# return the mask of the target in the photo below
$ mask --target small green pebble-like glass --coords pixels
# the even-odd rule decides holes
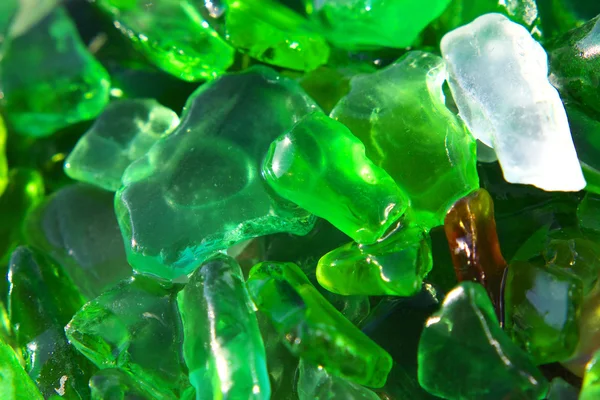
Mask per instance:
[[[17,133],[35,137],[48,136],[62,128],[78,122],[94,118],[102,111],[108,101],[110,78],[105,69],[96,61],[83,44],[73,23],[63,8],[57,8],[27,32],[9,41],[2,59],[0,73],[0,91],[4,94],[2,102],[5,108],[7,117]]]
[[[204,79],[211,79],[222,73],[233,63],[234,51],[202,18],[198,12],[188,0],[97,0],[96,5],[113,19],[115,25],[125,36],[131,40],[136,49],[146,56],[155,65],[170,74],[187,81],[196,81]]]
[[[98,186],[109,191],[117,191],[121,186],[122,175],[129,164],[143,156],[160,137],[167,135],[179,124],[179,118],[173,111],[159,104],[156,100],[150,99],[118,100],[110,104],[98,118],[94,124],[79,140],[64,164],[65,172],[70,178]]]
[[[593,193],[586,193],[583,199],[580,203],[577,209],[577,217],[580,227],[587,231],[598,233],[600,232],[600,195]]]
[[[319,260],[316,273],[319,284],[330,291],[344,295],[377,295],[410,296],[417,294],[421,289],[423,280],[432,267],[431,243],[428,232],[418,227],[402,227],[378,243],[371,245],[362,245],[351,242],[326,254]]]
[[[543,376],[530,361],[528,355],[516,346],[501,329],[492,304],[486,291],[480,284],[465,281],[461,283],[447,295],[440,310],[429,318],[422,333],[418,349],[418,372],[419,382],[423,388],[432,394],[447,399],[502,399],[513,398],[542,399],[547,391],[547,382]]]
[[[586,366],[584,378],[579,398],[579,400],[595,400],[600,398],[600,351],[597,351],[593,356]]]
[[[330,50],[324,38],[312,28],[306,20],[291,10],[275,1],[269,0],[224,0],[227,6],[227,10],[225,14],[224,35],[228,42],[240,52],[245,53],[262,62],[280,67],[298,70],[311,70],[327,62]]]
[[[429,0],[426,7],[420,0],[304,0],[307,11],[315,22],[319,23],[327,38],[338,46],[346,49],[367,48],[377,46],[403,48],[413,44],[422,30],[431,22],[439,16],[449,4],[450,0]]]
[[[367,157],[389,174],[409,197],[415,221],[424,226],[436,226],[442,224],[447,210],[453,203],[479,187],[479,182],[476,167],[476,144],[463,123],[445,106],[442,87],[446,74],[445,63],[439,56],[413,50],[392,65],[371,74],[359,75],[352,79],[350,93],[340,100],[331,113],[331,117],[343,123],[365,144]]]
[[[27,243],[44,251],[64,267],[68,274],[84,296],[91,300],[120,281],[130,276],[133,272],[127,262],[125,251],[114,211],[113,194],[86,184],[73,184],[65,187],[55,192],[30,212],[25,221],[25,238]]]
[[[76,313],[65,329],[68,338],[73,345],[99,368],[109,368],[116,367],[128,372],[141,388],[158,400],[173,400],[178,398],[180,392],[189,386],[181,353],[183,339],[181,333],[181,321],[177,308],[175,292],[163,288],[158,282],[142,277],[137,277],[126,280],[88,303]]]
[[[504,294],[505,302],[505,329],[515,342],[527,351],[535,365],[552,363],[566,360],[574,351],[577,344],[579,335],[577,323],[583,298],[582,281],[567,271],[555,266],[540,267],[526,262],[514,262],[509,266]]]
[[[247,283],[250,294],[260,312],[264,313],[269,319],[290,351],[309,362],[323,366],[329,373],[342,377],[359,384],[372,387],[380,387],[384,385],[392,366],[392,359],[388,353],[381,348],[338,312],[317,290],[295,264],[264,262],[253,267]]]
[[[62,398],[70,400],[77,400],[85,396],[88,391],[88,380],[93,368],[86,359],[69,344],[64,332],[64,327],[73,315],[84,303],[84,299],[62,268],[35,250],[25,247],[18,247],[13,253],[10,261],[9,278],[8,313],[17,344],[26,359],[27,371],[46,398],[56,394],[55,388],[62,388]]]
[[[550,79],[562,94],[572,98],[600,114],[600,95],[597,77],[600,72],[600,55],[596,49],[600,40],[600,15],[579,27],[572,30],[548,45],[549,52]]]
[[[366,388],[344,379],[330,374],[322,367],[300,360],[298,368],[298,396],[299,400],[333,400],[337,399],[352,400],[379,400],[380,398],[372,391]]]
[[[28,212],[43,200],[44,196],[44,184],[42,176],[35,170],[23,168],[17,168],[10,171],[9,176],[9,182],[5,192],[0,198],[0,264],[7,262],[10,255],[18,243],[24,242],[23,235],[23,221]]]
[[[327,220],[358,243],[370,244],[378,240],[386,231],[404,212],[407,206],[408,200],[389,175],[370,161],[365,155],[364,146],[344,125],[317,111],[305,117],[288,132],[277,138],[271,145],[265,159],[262,170],[263,178],[278,195],[295,203],[314,214]]]
[[[578,389],[559,377],[555,377],[551,382],[549,388],[548,393],[545,400],[578,400],[579,394]]]
[[[172,279],[192,271],[215,252],[247,239],[279,232],[286,232],[302,235],[308,233],[314,225],[315,217],[291,203],[275,196],[263,181],[260,172],[263,159],[272,141],[292,127],[294,123],[317,108],[313,101],[304,93],[296,82],[281,77],[271,69],[264,67],[253,67],[243,72],[224,76],[201,87],[189,98],[180,124],[173,133],[160,139],[145,156],[130,165],[123,177],[124,186],[116,194],[115,207],[128,254],[128,260],[136,271]]]
[[[43,400],[44,398],[34,383],[19,363],[17,356],[12,348],[0,338],[0,391],[3,400]]]
[[[197,399],[269,399],[271,393],[266,361],[265,350],[253,308],[240,267],[234,259],[221,255],[207,261],[191,275],[188,283],[178,295],[178,304],[182,319],[184,332],[183,350],[186,363],[189,370],[189,379],[199,395]]]
[[[5,152],[6,138],[6,128],[2,117],[0,114],[0,195],[1,197],[8,184],[8,166]]]

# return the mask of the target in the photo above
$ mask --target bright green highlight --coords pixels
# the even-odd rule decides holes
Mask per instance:
[[[295,203],[314,214],[327,220],[357,242],[369,244],[380,238],[386,231],[403,213],[407,206],[408,200],[388,174],[380,168],[374,165],[365,155],[364,145],[342,124],[318,112],[305,117],[288,132],[277,138],[270,147],[264,162],[262,172],[267,183],[281,196]]]

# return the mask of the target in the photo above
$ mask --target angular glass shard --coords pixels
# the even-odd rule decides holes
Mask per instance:
[[[240,267],[235,260],[222,254],[207,261],[190,276],[189,281],[178,295],[178,304],[183,324],[184,336],[183,350],[186,363],[189,370],[189,378],[197,393],[203,393],[198,398],[214,399],[218,398],[245,399],[269,399],[271,393],[266,361],[265,349],[253,308]]]
[[[440,310],[429,318],[422,333],[418,351],[419,368],[418,372],[420,385],[431,394],[449,399],[468,398],[504,399],[514,398],[541,399],[545,396],[548,384],[542,374],[531,362],[527,354],[516,346],[502,330],[495,315],[493,306],[483,286],[472,282],[462,282],[447,295]]]
[[[151,394],[152,398],[163,400],[175,400],[189,386],[186,371],[181,352],[183,339],[181,333],[181,321],[177,308],[174,290],[167,290],[155,281],[141,277],[136,277],[124,281],[86,304],[73,318],[65,328],[67,336],[72,344],[99,368],[119,368],[128,373],[140,386],[146,392]]]
[[[307,361],[324,367],[329,373],[342,377],[359,384],[372,387],[380,387],[384,385],[388,374],[392,366],[392,359],[388,354],[339,313],[316,289],[294,263],[282,263],[266,262],[258,264],[251,269],[247,285],[251,296],[259,310],[267,316],[290,351],[294,354],[303,358]]]
[[[591,110],[600,113],[600,95],[598,91],[598,82],[597,77],[600,72],[600,16],[591,20],[548,43],[551,80],[562,94],[572,98]]]
[[[110,104],[98,118],[92,127],[80,138],[75,147],[66,160],[64,165],[65,173],[73,179],[95,185],[110,191],[117,191],[121,186],[122,176],[126,168],[134,161],[145,155],[152,145],[161,137],[170,134],[179,123],[179,118],[173,111],[159,104],[155,99],[133,99],[116,101]]]
[[[333,400],[337,399],[354,400],[379,400],[379,397],[372,391],[366,388],[344,379],[330,374],[323,368],[301,360],[298,369],[298,394],[299,400]]]
[[[583,300],[582,281],[572,274],[555,266],[540,267],[526,262],[512,262],[508,270],[505,291],[505,331],[512,337],[513,341],[526,350],[536,365],[546,364],[567,360],[575,350],[579,336],[578,318]]]
[[[412,45],[426,26],[440,15],[451,2],[450,0],[433,0],[428,2],[426,7],[418,0],[389,1],[385,0],[304,0],[307,11],[315,22],[319,23],[327,38],[337,46],[347,49],[370,48],[374,46],[403,48]]]
[[[9,121],[17,133],[33,137],[48,136],[62,128],[78,122],[94,118],[100,113],[108,101],[110,78],[105,69],[96,61],[83,44],[73,23],[63,8],[57,8],[26,33],[9,41],[6,46],[0,71],[0,91],[3,95],[2,101]]]
[[[498,319],[502,322],[504,318],[502,310],[502,281],[507,264],[501,253],[497,235],[493,200],[484,188],[479,190],[457,201],[448,212],[445,219],[444,226],[456,275],[459,282],[468,280],[478,282],[486,288],[494,306]]]
[[[506,180],[512,183],[532,184],[544,190],[555,191],[577,191],[583,189],[585,183],[572,140],[565,111],[558,93],[548,80],[547,55],[541,45],[535,41],[524,27],[513,22],[501,14],[486,14],[472,22],[445,35],[441,43],[442,54],[448,63],[449,84],[461,116],[475,137],[495,149]]]
[[[197,11],[188,0],[135,0],[131,1],[111,0],[98,0],[96,3],[101,10],[111,17],[115,25],[147,59],[164,71],[186,81],[194,81],[214,78],[225,71],[233,62],[234,50],[218,36],[216,32],[204,21]]]
[[[224,18],[223,35],[231,45],[239,51],[265,63],[295,70],[312,70],[327,62],[330,51],[326,41],[307,20],[278,2],[270,0],[224,0],[227,6]]]
[[[431,243],[428,232],[422,228],[409,226],[400,228],[374,245],[362,245],[352,242],[338,248],[324,255],[319,261],[316,273],[320,285],[333,292],[345,295],[380,295],[411,296],[421,291],[422,281],[432,268]]]
[[[19,363],[17,356],[12,348],[0,338],[0,390],[3,400],[43,400],[44,398],[34,383]]]
[[[86,301],[63,270],[51,260],[34,250],[26,247],[19,247],[13,252],[10,262],[9,276],[10,286],[8,300],[9,319],[12,325],[17,345],[21,350],[25,358],[27,371],[42,393],[47,398],[58,393],[65,399],[76,399],[85,398],[89,390],[88,381],[94,367],[69,344],[64,332],[64,327],[75,313]]]
[[[389,174],[409,197],[415,221],[420,225],[432,227],[442,224],[447,209],[457,200],[480,186],[476,170],[476,144],[461,121],[445,106],[442,87],[446,74],[445,63],[440,57],[427,53],[413,51],[386,68],[371,74],[359,75],[351,79],[351,92],[339,101],[331,113],[331,117],[345,124],[365,145],[367,157]]]
[[[131,267],[128,265],[113,207],[113,194],[84,184],[74,184],[66,187],[54,193],[27,216],[25,232],[27,242],[49,254],[64,267],[73,281],[88,299],[94,298],[121,280],[132,275]]]
[[[370,244],[376,242],[398,218],[402,216],[408,204],[408,199],[386,172],[372,163],[365,155],[364,146],[344,125],[317,111],[305,117],[290,130],[277,138],[271,145],[263,163],[262,174],[268,184],[277,194],[314,214],[327,220],[358,243]]]
[[[8,178],[9,182],[5,192],[0,198],[0,264],[7,262],[10,255],[16,246],[24,241],[23,236],[23,221],[28,212],[42,201],[44,197],[44,184],[42,176],[35,170],[23,168],[17,168],[10,171]]]
[[[260,175],[260,167],[271,142],[305,115],[318,108],[294,81],[281,77],[272,70],[265,67],[254,67],[240,73],[228,75],[208,84],[202,85],[188,100],[181,123],[172,134],[159,140],[144,157],[133,163],[126,171],[123,178],[124,186],[116,194],[115,207],[126,246],[129,261],[136,271],[171,279],[192,271],[213,253],[250,238],[280,232],[288,232],[301,235],[308,233],[314,224],[315,218],[310,213],[276,197],[268,190]]]

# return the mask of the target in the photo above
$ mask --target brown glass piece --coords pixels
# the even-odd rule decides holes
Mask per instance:
[[[480,189],[457,201],[447,212],[444,223],[444,227],[455,271],[458,281],[474,281],[483,285],[491,298],[499,320],[503,326],[503,304],[502,291],[504,273],[507,265],[501,253],[496,228],[493,200],[485,189]]]

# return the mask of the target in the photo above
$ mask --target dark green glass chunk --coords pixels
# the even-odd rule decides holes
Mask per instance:
[[[537,365],[567,360],[574,351],[578,341],[578,328],[577,323],[583,298],[582,281],[566,270],[551,265],[542,267],[526,262],[514,262],[509,265],[504,295],[505,303],[505,329],[512,339],[528,352],[533,362]]]
[[[127,262],[113,206],[113,194],[84,184],[76,184],[65,187],[54,193],[27,216],[25,232],[27,242],[49,254],[63,266],[73,281],[88,299],[94,298],[121,280],[131,276],[132,271]]]
[[[501,329],[490,299],[485,289],[479,284],[471,282],[462,282],[455,289],[448,293],[440,310],[429,318],[422,333],[418,352],[419,370],[419,382],[424,389],[433,394],[448,399],[503,399],[512,398],[543,399],[547,390],[547,382],[543,376],[530,361],[528,355],[516,346]]]
[[[128,279],[88,303],[74,316],[65,329],[68,338],[74,346],[99,368],[119,368],[128,373],[134,381],[138,382],[141,388],[155,399],[162,400],[175,400],[189,385],[181,351],[182,345],[181,322],[176,303],[176,295],[173,290],[167,290],[154,281],[140,277]]]
[[[0,90],[3,94],[2,102],[10,122],[17,132],[24,135],[37,137],[50,135],[60,129],[72,124],[94,118],[100,113],[108,101],[110,79],[107,72],[92,56],[83,44],[73,23],[63,8],[57,8],[27,32],[9,41],[1,62],[0,77]]]
[[[328,372],[365,386],[382,387],[392,366],[392,359],[388,354],[339,313],[317,290],[294,263],[274,263],[266,262],[255,265],[250,272],[248,283],[249,292],[259,310],[267,316],[290,351],[294,354],[303,358],[307,361],[324,367]]]
[[[17,344],[24,356],[28,373],[46,398],[58,392],[63,399],[76,399],[85,398],[88,391],[88,381],[93,369],[89,362],[68,343],[63,329],[73,315],[84,303],[84,299],[67,275],[60,267],[40,253],[26,247],[18,247],[13,253],[10,261],[8,307],[9,319],[13,328]]]

